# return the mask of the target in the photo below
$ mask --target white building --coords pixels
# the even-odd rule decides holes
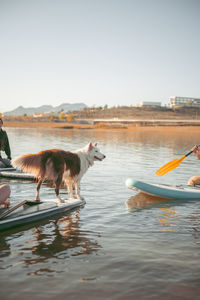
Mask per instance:
[[[161,102],[155,102],[145,101],[147,102],[143,101],[141,102],[137,105],[138,107],[151,106],[161,106]]]
[[[200,99],[198,98],[184,97],[172,96],[174,97],[170,97],[170,107],[174,108],[177,107],[200,107]]]

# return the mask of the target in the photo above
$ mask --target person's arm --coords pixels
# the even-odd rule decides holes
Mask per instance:
[[[0,130],[0,159],[2,159],[1,153],[2,147],[2,143],[3,137],[2,130]]]
[[[11,152],[9,142],[9,141],[6,131],[5,134],[5,152],[7,156],[8,159],[11,160]]]

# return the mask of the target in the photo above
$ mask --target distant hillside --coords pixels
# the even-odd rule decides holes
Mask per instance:
[[[77,103],[73,104],[69,103],[64,103],[62,104],[54,107],[50,105],[44,105],[37,107],[30,107],[26,108],[22,106],[20,106],[15,109],[11,111],[6,111],[8,112],[3,113],[3,115],[8,116],[14,116],[29,115],[33,115],[39,113],[58,113],[62,111],[66,112],[69,111],[74,110],[72,111],[81,110],[88,107],[83,103]]]

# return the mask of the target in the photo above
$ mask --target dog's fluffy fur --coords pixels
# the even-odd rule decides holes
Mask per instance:
[[[88,169],[89,167],[93,165],[95,160],[99,160],[100,161],[104,159],[105,155],[101,153],[97,147],[96,148],[97,144],[93,145],[90,142],[87,146],[81,149],[74,152],[67,151],[56,149],[45,150],[35,154],[29,154],[23,155],[13,160],[11,164],[15,167],[18,167],[24,171],[34,174],[38,178],[38,182],[36,192],[36,196],[35,200],[40,202],[39,193],[41,185],[45,178],[54,182],[55,186],[55,192],[59,202],[63,202],[62,201],[59,195],[59,189],[63,180],[66,183],[70,197],[73,198],[73,184],[76,192],[77,199],[83,199],[80,195],[79,191],[79,187],[80,181],[82,177]]]

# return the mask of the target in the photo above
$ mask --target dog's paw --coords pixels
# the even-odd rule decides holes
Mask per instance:
[[[58,204],[66,203],[64,202],[66,201],[62,199],[58,199]]]

